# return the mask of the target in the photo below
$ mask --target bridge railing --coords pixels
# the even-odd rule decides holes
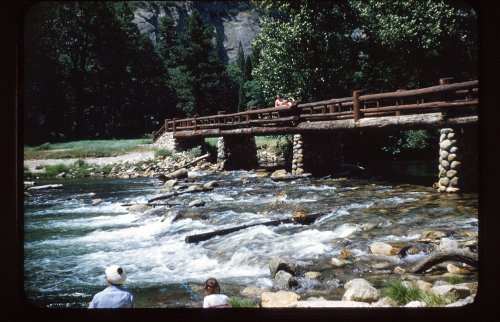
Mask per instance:
[[[411,90],[400,90],[392,92],[373,94],[365,94],[361,91],[354,91],[352,97],[338,98],[322,101],[307,103],[298,103],[292,106],[275,107],[259,109],[253,108],[243,112],[227,114],[221,110],[217,115],[167,120],[158,131],[153,131],[153,142],[165,132],[172,132],[188,130],[223,128],[240,128],[252,126],[266,126],[295,125],[300,122],[342,119],[353,119],[357,121],[364,117],[396,116],[407,114],[418,114],[454,108],[452,110],[475,108],[478,104],[478,80],[456,83],[446,83],[451,79],[440,79],[441,85]]]
[[[449,108],[456,110],[459,108],[468,108],[477,106],[478,102],[478,80],[459,83],[447,84],[411,90],[400,90],[392,92],[376,94],[360,95],[363,92],[355,91],[354,99],[358,101],[355,102],[354,119],[356,121],[363,117],[372,117],[394,115],[428,113],[437,110],[441,110]]]

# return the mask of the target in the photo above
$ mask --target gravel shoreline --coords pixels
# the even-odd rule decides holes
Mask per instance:
[[[131,162],[145,161],[154,158],[154,151],[145,151],[143,152],[134,152],[112,157],[86,158],[83,159],[84,162],[91,164],[95,164],[102,165],[111,164],[128,161]],[[37,170],[36,167],[43,167],[49,165],[63,164],[67,165],[71,165],[78,161],[78,158],[68,158],[66,159],[48,159],[28,160],[24,160],[24,166],[28,167],[28,171],[33,172],[39,172],[44,170]]]

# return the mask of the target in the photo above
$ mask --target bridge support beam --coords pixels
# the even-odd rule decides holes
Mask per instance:
[[[156,148],[169,150],[173,152],[182,152],[204,144],[204,138],[174,138],[173,132],[165,132],[161,137],[157,139],[154,145]]]
[[[314,175],[320,175],[333,174],[339,171],[342,163],[341,138],[339,134],[327,133],[322,133],[320,134],[295,134],[293,144],[292,175],[299,175],[303,173],[311,173]]]
[[[463,127],[461,128],[447,128],[441,129],[440,142],[438,173],[438,182],[434,185],[439,192],[454,192],[472,190],[477,189],[478,183],[478,152],[477,129],[473,127]]]
[[[222,170],[254,169],[258,167],[257,149],[254,136],[239,136],[235,137],[229,136],[219,138],[217,146],[218,151],[217,156],[217,160]]]

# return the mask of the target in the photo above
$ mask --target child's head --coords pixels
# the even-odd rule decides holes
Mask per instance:
[[[220,292],[220,288],[219,284],[217,280],[213,278],[210,278],[206,280],[204,290],[205,288],[206,293],[210,295],[211,294],[219,294]]]

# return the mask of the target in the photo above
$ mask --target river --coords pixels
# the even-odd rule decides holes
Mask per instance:
[[[96,293],[104,288],[104,269],[110,264],[121,264],[128,274],[126,285],[135,295],[137,307],[199,307],[203,294],[202,285],[209,276],[217,278],[228,296],[240,296],[240,291],[249,285],[268,290],[272,285],[268,265],[271,259],[280,256],[306,267],[323,268],[328,267],[332,257],[338,257],[341,249],[347,248],[359,259],[366,259],[333,279],[320,282],[298,276],[299,288],[294,291],[304,296],[322,296],[328,299],[339,300],[344,290],[342,286],[349,278],[363,277],[375,283],[388,279],[388,272],[375,272],[371,266],[368,245],[375,241],[396,241],[415,242],[425,230],[444,231],[449,238],[459,238],[465,233],[478,233],[478,193],[440,194],[428,186],[385,182],[366,179],[301,179],[293,181],[275,182],[257,172],[233,171],[208,174],[190,172],[190,181],[200,183],[216,180],[219,186],[208,192],[180,195],[169,200],[180,205],[169,207],[156,207],[144,213],[129,213],[124,204],[143,203],[159,194],[158,180],[153,178],[115,179],[93,178],[40,180],[36,184],[61,183],[62,189],[30,190],[24,204],[24,285],[27,300],[39,307],[84,308]],[[256,226],[195,244],[185,243],[185,236],[240,225],[290,217],[296,209],[309,213],[324,212],[328,213],[310,225],[286,224],[278,226]],[[426,256],[422,250],[417,254],[406,256],[394,264],[404,266]],[[200,198],[206,202],[204,207],[188,208],[185,204]],[[101,203],[92,206],[93,199],[102,199]],[[373,229],[362,229],[370,223]]]

